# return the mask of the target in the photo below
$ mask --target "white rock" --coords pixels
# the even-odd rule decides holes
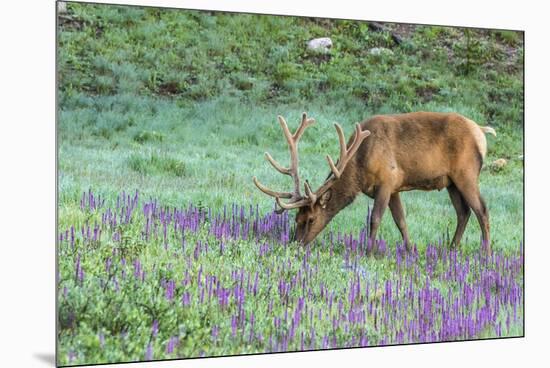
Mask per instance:
[[[312,51],[325,53],[329,52],[329,51],[333,44],[331,39],[327,37],[322,37],[324,38],[318,38],[308,41],[307,45],[307,49]]]
[[[58,13],[60,14],[67,13],[67,9],[66,4],[65,2],[58,2]]]
[[[369,50],[369,53],[376,56],[384,54],[392,55],[393,53],[393,51],[389,49],[385,48],[377,47]]]

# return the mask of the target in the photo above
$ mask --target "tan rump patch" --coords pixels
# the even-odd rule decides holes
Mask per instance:
[[[473,136],[480,153],[482,156],[482,158],[485,158],[487,151],[487,143],[486,138],[484,132],[478,124],[473,121],[469,119],[465,118],[466,122],[472,136]]]

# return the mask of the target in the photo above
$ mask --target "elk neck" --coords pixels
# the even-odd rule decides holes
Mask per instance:
[[[328,212],[334,215],[352,203],[359,192],[361,192],[361,187],[356,175],[356,169],[355,160],[353,160],[344,171],[339,179],[335,181],[332,187],[331,199],[328,204],[327,207]]]

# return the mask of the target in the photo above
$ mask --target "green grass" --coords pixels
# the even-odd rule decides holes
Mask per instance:
[[[364,22],[196,12],[68,3],[69,12],[60,19],[58,59],[59,73],[59,150],[59,230],[93,220],[79,210],[81,193],[91,188],[112,203],[120,192],[139,190],[141,198],[157,198],[162,205],[180,208],[192,204],[217,210],[232,203],[257,205],[263,214],[273,209],[273,201],[257,190],[251,180],[254,175],[271,188],[290,189],[291,181],[273,170],[262,155],[266,151],[284,165],[288,159],[288,151],[275,116],[283,115],[293,129],[304,110],[317,120],[300,141],[300,174],[317,187],[329,172],[324,156],[338,154],[337,136],[331,123],[340,122],[349,136],[354,123],[375,114],[417,111],[454,111],[496,129],[498,137],[488,136],[488,154],[480,178],[480,188],[490,210],[492,247],[497,253],[516,253],[523,236],[523,114],[523,38],[521,33],[424,26],[411,27],[403,45],[396,46],[387,32],[372,32]],[[402,193],[411,239],[422,249],[454,233],[456,215],[446,192],[412,192]],[[335,217],[325,231],[357,232],[363,225],[371,200],[362,196]],[[205,268],[253,267],[255,253],[245,244],[238,245],[244,250],[223,259],[203,259]],[[340,273],[342,252],[331,258],[321,253],[319,265],[334,287],[347,279]],[[468,255],[479,251],[479,225],[472,215],[461,245]],[[328,56],[307,53],[305,45],[310,38],[330,36],[335,44]],[[378,232],[392,247],[401,237],[388,212]],[[84,341],[71,340],[72,347],[97,346],[94,328],[81,325]],[[142,253],[149,268],[167,263],[166,255],[148,248]],[[380,275],[392,265],[372,259],[364,266]],[[509,165],[498,171],[489,169],[489,163],[499,158],[506,158]],[[253,348],[228,345],[227,351],[215,350],[233,355]],[[123,360],[124,354],[115,350],[101,359]],[[393,50],[377,56],[368,53],[375,46]],[[99,270],[99,259],[87,258],[90,269]],[[61,264],[62,278],[72,272],[69,264]],[[195,322],[200,316],[187,316]]]
[[[123,189],[129,190],[138,189],[147,196],[158,198],[168,205],[179,205],[200,202],[214,209],[226,203],[257,203],[265,211],[273,207],[273,201],[257,190],[251,178],[255,175],[271,187],[285,189],[291,185],[291,180],[277,173],[264,159],[263,152],[268,151],[281,162],[288,162],[288,151],[275,115],[283,114],[291,126],[296,127],[301,111],[306,111],[316,119],[316,124],[307,131],[300,143],[301,175],[319,186],[329,170],[324,157],[327,153],[335,157],[338,153],[337,135],[332,126],[333,121],[342,122],[348,135],[355,119],[346,116],[358,116],[361,112],[317,103],[302,105],[251,106],[240,104],[231,97],[222,97],[206,102],[179,107],[176,101],[164,101],[150,96],[131,101],[140,107],[125,113],[89,108],[82,108],[61,112],[60,166],[60,193],[73,193],[72,201],[89,188],[113,196]],[[518,157],[522,153],[518,133],[506,127],[496,127],[498,134],[496,138],[488,136],[488,162],[500,157],[509,158],[509,163],[502,171],[494,172],[487,167],[483,169],[480,178],[481,191],[489,206],[495,250],[516,244],[522,239],[523,163]],[[419,243],[432,242],[454,230],[455,214],[446,191],[436,192],[413,191],[402,194],[412,239]],[[135,125],[113,134],[111,139],[86,133],[95,127],[86,123],[86,117],[116,114],[125,122],[128,115],[137,116]],[[364,220],[368,207],[373,201],[364,196],[360,197],[333,220],[329,227],[347,231],[357,228]],[[399,240],[399,234],[389,214],[384,219],[380,230],[383,237],[393,242]],[[476,220],[472,216],[464,240],[465,246],[477,247],[479,230]],[[148,139],[138,143],[135,138],[147,130],[164,131],[162,140]],[[94,101],[104,99],[107,106],[112,97],[93,98]],[[150,113],[148,106],[157,106],[158,112]],[[448,106],[433,110],[451,110]],[[64,127],[64,122],[71,122],[70,126]]]

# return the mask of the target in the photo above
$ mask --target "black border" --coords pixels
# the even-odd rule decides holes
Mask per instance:
[[[83,1],[66,1],[56,0],[55,5],[55,114],[55,199],[56,206],[55,213],[55,283],[54,287],[55,305],[55,367],[76,367],[130,364],[135,363],[148,363],[172,361],[185,361],[199,359],[206,359],[263,355],[297,353],[306,353],[343,350],[378,348],[401,346],[410,346],[447,343],[459,343],[498,340],[519,339],[525,338],[525,226],[525,90],[525,30],[448,25],[406,22],[380,21],[361,19],[282,14],[259,13],[243,11],[233,11],[212,9],[180,8],[158,5],[140,5],[113,3],[102,3]],[[161,9],[186,11],[207,11],[231,14],[244,14],[304,18],[313,18],[337,20],[346,20],[360,22],[372,22],[426,26],[432,26],[497,31],[501,30],[518,32],[522,33],[523,49],[523,112],[522,130],[523,136],[523,219],[523,238],[522,242],[523,264],[523,334],[518,336],[497,337],[446,341],[427,342],[381,345],[361,347],[348,347],[325,349],[302,350],[279,352],[270,352],[212,356],[148,360],[70,365],[58,365],[58,283],[58,248],[59,242],[58,238],[59,194],[58,182],[59,174],[58,169],[59,139],[58,135],[59,107],[58,55],[59,51],[59,14],[58,9],[59,3],[72,3],[96,5]]]

